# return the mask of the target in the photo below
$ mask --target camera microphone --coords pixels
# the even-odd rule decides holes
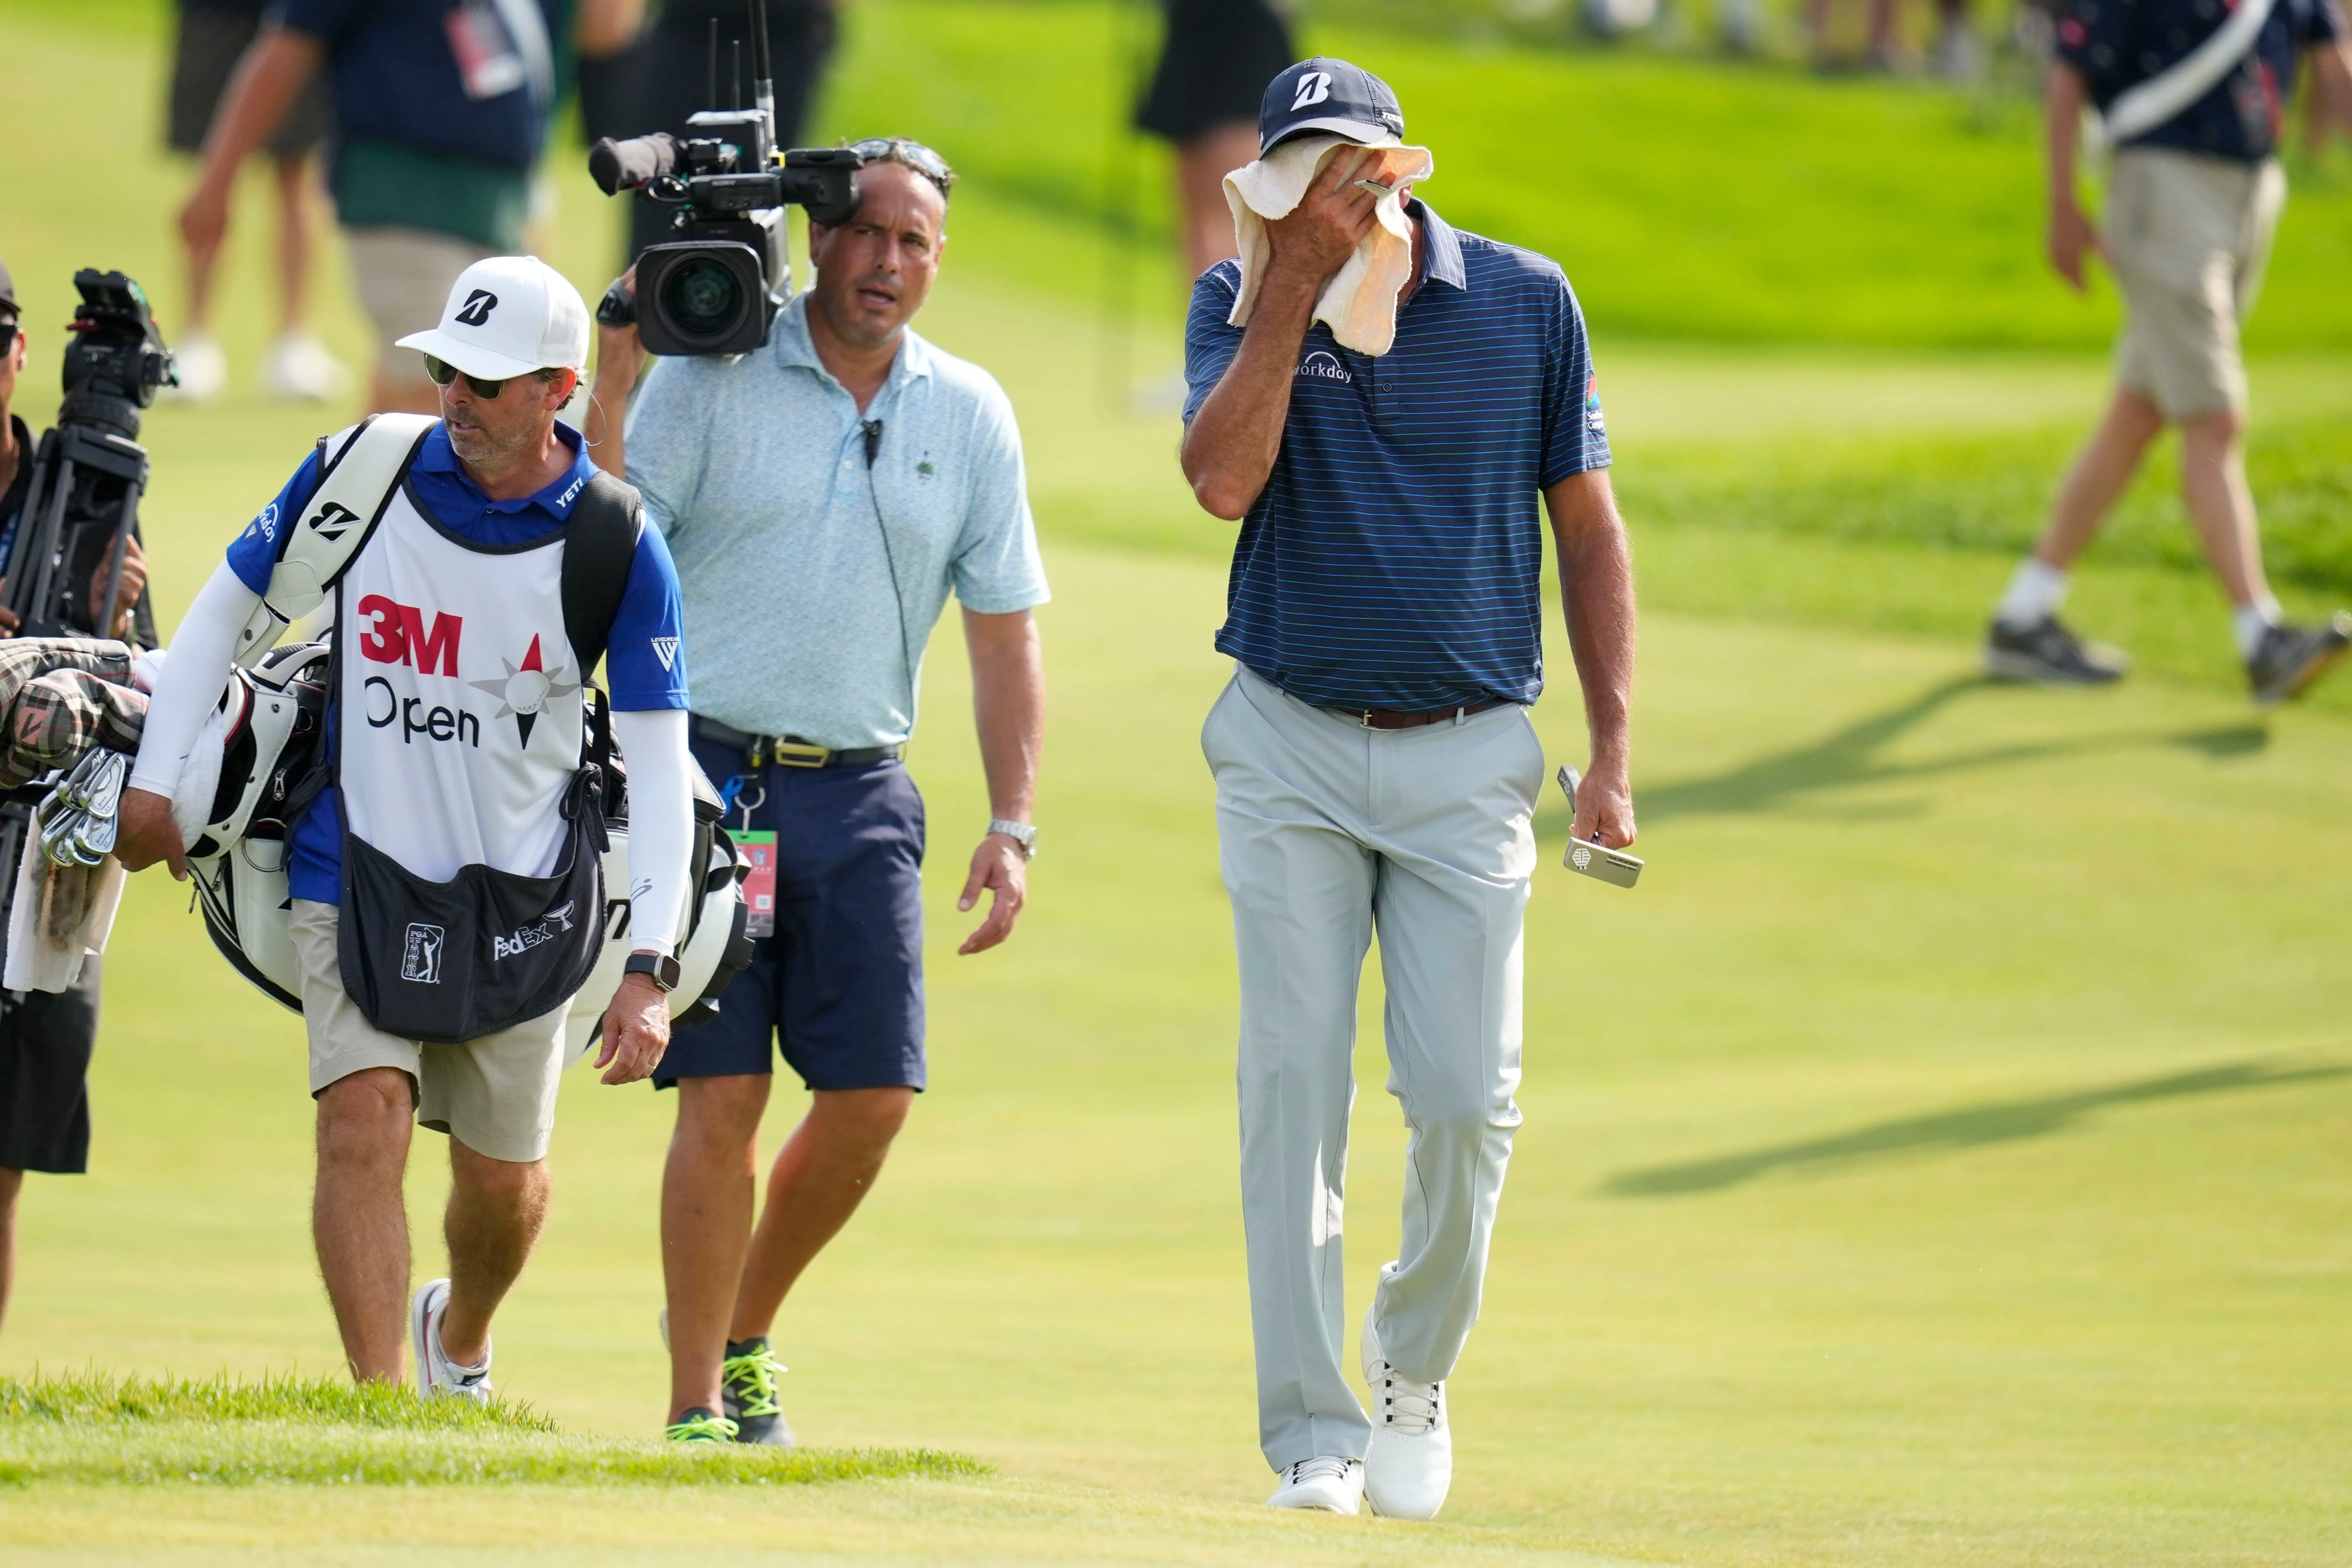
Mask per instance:
[[[607,195],[638,188],[674,172],[677,162],[677,141],[665,131],[620,141],[607,137],[598,139],[589,151],[589,170],[595,183]]]
[[[883,422],[877,419],[863,421],[864,447],[866,465],[870,470],[877,460],[883,435]]]

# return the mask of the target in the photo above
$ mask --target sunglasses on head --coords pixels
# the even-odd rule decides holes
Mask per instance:
[[[866,162],[898,162],[929,179],[946,195],[950,192],[956,177],[954,172],[938,153],[922,143],[903,138],[873,138],[853,143],[849,147]]]
[[[497,400],[509,381],[518,378],[486,379],[466,373],[433,356],[425,355],[425,361],[427,377],[437,386],[446,388],[452,384],[461,374],[475,395],[486,401]],[[552,380],[552,371],[543,370],[530,373],[542,380]]]

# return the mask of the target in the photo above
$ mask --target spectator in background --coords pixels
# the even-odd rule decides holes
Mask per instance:
[[[2125,673],[2119,653],[2083,643],[2057,619],[2073,564],[2095,537],[2165,425],[2181,428],[2183,497],[2214,572],[2231,601],[2234,632],[2255,701],[2265,705],[2294,695],[2340,656],[2352,638],[2352,616],[2341,611],[2315,629],[2286,624],[2266,582],[2242,449],[2248,389],[2239,335],[2260,284],[2286,189],[2276,156],[2286,99],[2305,57],[2339,122],[2352,127],[2352,56],[2337,0],[2274,0],[2245,50],[2184,108],[2141,133],[2125,135],[2114,156],[2104,237],[2078,204],[2074,173],[2082,113],[2087,102],[2107,116],[2124,94],[2139,87],[2190,89],[2198,49],[2237,14],[2210,0],[2070,0],[2059,24],[2047,91],[2051,263],[2072,287],[2084,290],[2088,253],[2105,257],[2125,296],[2126,319],[2117,353],[2116,386],[2103,423],[2065,478],[2043,536],[2015,573],[1990,629],[1984,659],[1990,675],[2055,684],[2105,684]]]
[[[226,230],[236,170],[271,137],[322,64],[333,78],[340,133],[330,177],[359,296],[378,337],[370,407],[437,413],[440,400],[419,355],[394,343],[418,321],[436,319],[457,276],[474,262],[520,250],[531,205],[531,176],[555,99],[557,71],[553,43],[572,7],[563,0],[281,0],[240,62],[205,140],[203,171],[179,220],[192,256],[210,258]],[[602,39],[632,0],[578,0],[579,35]]]
[[[1258,157],[1257,116],[1266,84],[1297,58],[1286,21],[1267,0],[1168,0],[1165,38],[1159,65],[1136,117],[1137,127],[1174,145],[1188,286],[1214,264],[1238,256],[1232,215],[1223,193],[1223,177]]]
[[[625,99],[630,118],[622,130],[597,124],[591,134],[640,135],[660,131],[684,138],[689,114],[734,103],[735,40],[741,40],[741,106],[750,107],[753,64],[745,0],[667,0],[650,29],[631,53]],[[832,0],[765,0],[774,95],[775,133],[780,147],[798,146],[835,40],[835,17]],[[630,204],[629,264],[648,246],[667,241],[674,207],[638,198]],[[719,49],[715,99],[711,92],[710,47],[715,22]]]
[[[341,392],[349,373],[304,327],[311,256],[309,197],[311,152],[331,134],[331,103],[323,79],[305,87],[265,144],[272,162],[278,218],[278,334],[262,363],[267,393],[278,399],[327,401]],[[174,152],[198,155],[232,72],[261,26],[265,0],[181,0],[168,109],[168,142]],[[226,355],[209,330],[217,246],[188,251],[189,295],[186,326],[175,348],[179,381],[174,395],[190,402],[208,401],[225,389],[228,374]]]
[[[1981,50],[1968,17],[1969,0],[1935,0],[1937,35],[1929,57],[1929,68],[1937,76],[1955,81],[1972,79],[1981,69]],[[1867,40],[1862,65],[1869,70],[1892,73],[1905,69],[1909,62],[1900,32],[1901,0],[1867,0],[1866,18]],[[1839,53],[1831,37],[1835,0],[1806,0],[1806,23],[1816,68],[1834,70],[1846,68],[1852,63]]]

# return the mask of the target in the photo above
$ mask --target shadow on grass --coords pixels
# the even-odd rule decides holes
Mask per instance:
[[[1780,1145],[1707,1159],[1622,1172],[1603,1182],[1598,1191],[1608,1196],[1630,1197],[1672,1197],[1723,1190],[1772,1173],[1933,1150],[1951,1151],[2056,1134],[2095,1112],[2116,1106],[2189,1096],[2306,1083],[2352,1076],[2352,1067],[2335,1063],[2299,1065],[2274,1059],[2257,1059],[2039,1098],[2001,1102],[1872,1124],[1827,1137]]]
[[[2266,727],[2249,723],[2178,733],[2119,730],[2061,739],[1997,746],[1914,762],[1884,761],[1882,751],[1958,699],[1973,692],[2000,688],[1981,676],[1969,675],[1946,680],[1884,713],[1869,716],[1817,741],[1740,765],[1718,776],[1636,788],[1636,807],[1644,826],[1676,816],[1755,812],[1781,808],[1808,792],[1854,785],[1919,779],[2063,757],[2167,745],[2191,749],[2219,762],[2262,752],[2270,739]],[[1566,804],[1555,794],[1538,814],[1538,831],[1566,831]],[[1910,814],[1858,808],[1861,815]]]

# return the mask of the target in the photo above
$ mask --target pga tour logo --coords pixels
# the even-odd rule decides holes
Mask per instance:
[[[1308,352],[1301,361],[1296,372],[1297,377],[1325,380],[1351,384],[1352,376],[1331,352],[1318,350]]]
[[[572,916],[574,905],[569,903],[550,910],[542,919],[509,936],[493,936],[493,962],[517,956],[552,940],[573,928]]]
[[[426,984],[439,984],[446,932],[441,925],[423,923],[410,923],[405,933],[401,977],[404,981]]]

